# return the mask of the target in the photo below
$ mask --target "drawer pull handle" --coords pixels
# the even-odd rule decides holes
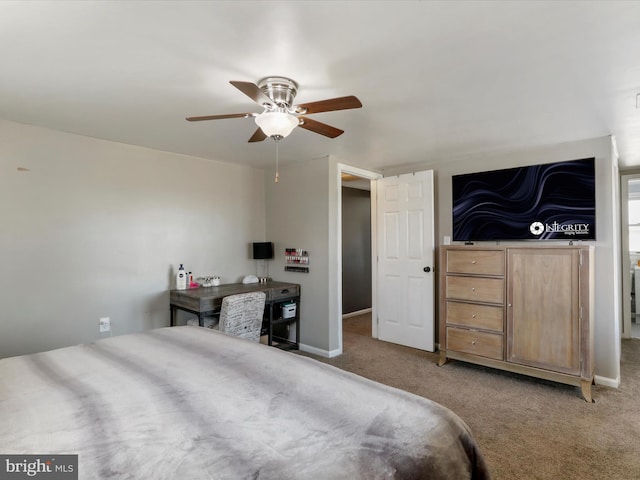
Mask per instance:
[[[284,294],[289,293],[289,290],[287,289],[283,289],[280,293]]]
[[[471,343],[472,345],[476,345],[476,341],[472,341]]]
[[[474,288],[473,286],[471,290],[475,292],[476,288],[475,290],[475,286]]]
[[[474,318],[475,320],[476,316],[475,313],[474,315],[473,313],[472,318]]]
[[[474,260],[473,259],[471,263],[473,264],[476,264],[476,261]]]

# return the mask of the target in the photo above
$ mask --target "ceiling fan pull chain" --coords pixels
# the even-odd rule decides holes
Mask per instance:
[[[279,179],[278,163],[279,161],[279,143],[278,138],[275,138],[276,150],[276,164],[275,179],[274,183],[278,183]]]

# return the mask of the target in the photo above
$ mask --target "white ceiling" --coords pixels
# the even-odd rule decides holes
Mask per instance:
[[[255,82],[269,75],[287,76],[300,83],[296,104],[353,94],[365,105],[361,109],[315,114],[312,118],[345,130],[341,137],[330,139],[298,128],[278,146],[282,162],[332,155],[351,165],[379,169],[391,166],[451,159],[479,152],[500,151],[546,145],[613,134],[617,140],[622,169],[640,165],[640,109],[635,100],[640,90],[640,1],[445,2],[419,1],[0,1],[0,118],[135,145],[258,167],[273,165],[275,142],[246,143],[257,127],[250,118],[191,123],[184,120],[188,116],[262,111],[256,104],[227,82],[234,80]]]

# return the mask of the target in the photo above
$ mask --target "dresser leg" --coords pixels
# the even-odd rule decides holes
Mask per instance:
[[[592,397],[591,390],[591,386],[593,382],[592,380],[586,380],[582,379],[581,382],[581,388],[582,394],[585,400],[589,403],[595,403]]]
[[[439,360],[437,365],[439,366],[443,366],[446,362],[447,358],[446,357],[446,351],[444,350],[440,350],[440,355]]]

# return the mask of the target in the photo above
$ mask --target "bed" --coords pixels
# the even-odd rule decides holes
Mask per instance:
[[[0,451],[4,454],[77,454],[80,479],[363,479],[489,479],[489,472],[466,424],[454,413],[433,401],[357,376],[303,356],[198,327],[183,326],[164,328],[99,340],[93,343],[0,360]]]

